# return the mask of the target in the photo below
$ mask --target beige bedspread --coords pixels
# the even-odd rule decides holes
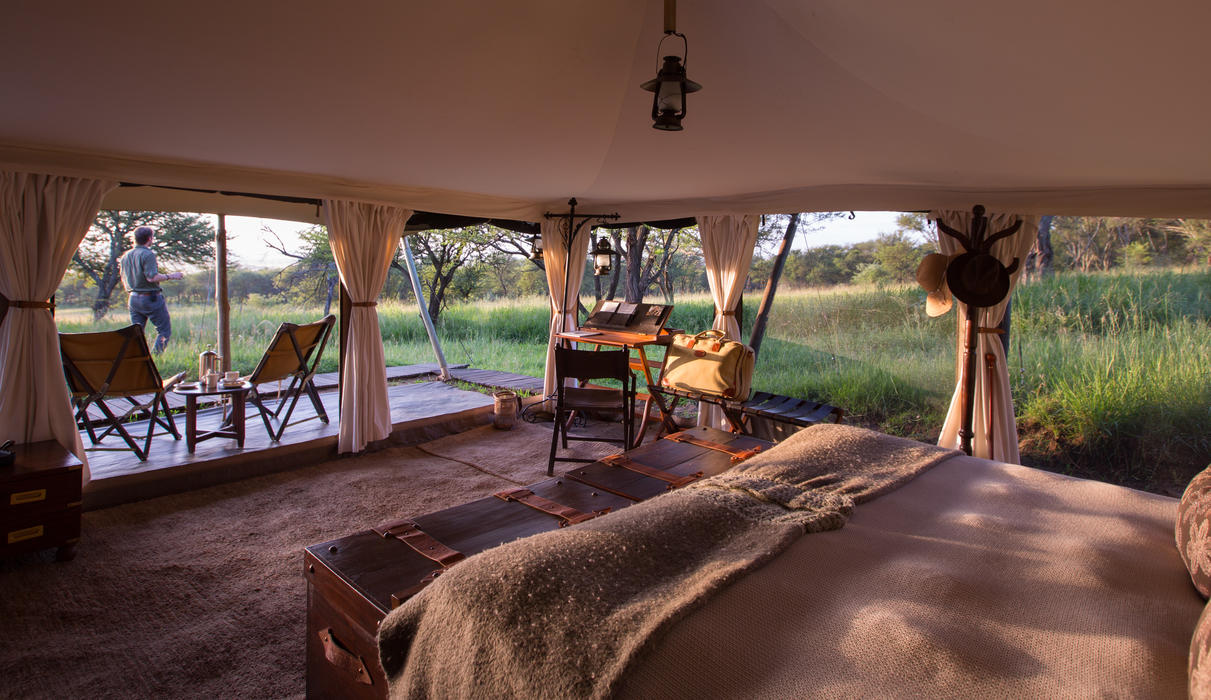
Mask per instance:
[[[771,559],[802,535],[841,527],[856,502],[890,491],[952,455],[952,451],[846,426],[822,425],[803,430],[777,447],[723,474],[601,518],[485,551],[455,566],[424,591],[388,615],[380,627],[380,657],[394,697],[600,697],[611,692],[634,658],[639,658],[664,629],[724,585]]]
[[[943,463],[897,490],[858,507],[844,528],[800,538],[772,562],[734,583],[669,630],[649,656],[632,666],[622,681],[621,696],[675,698],[936,697],[1077,697],[1181,698],[1186,696],[1186,662],[1190,636],[1203,606],[1174,547],[1173,526],[1177,500],[1117,487],[964,456]]]

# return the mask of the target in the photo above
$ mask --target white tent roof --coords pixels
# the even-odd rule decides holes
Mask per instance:
[[[1206,89],[1211,5],[1202,0],[861,2],[853,0],[681,0],[677,26],[689,39],[688,73],[705,88],[690,97],[683,133],[652,130],[649,94],[637,86],[655,75],[662,29],[662,0],[544,0],[408,2],[299,0],[289,2],[120,0],[102,3],[17,1],[6,5],[0,31],[0,167],[109,177],[136,183],[307,197],[333,196],[397,203],[419,210],[531,220],[577,196],[582,210],[618,211],[628,220],[720,213],[864,209],[968,208],[979,201],[993,210],[1041,213],[1211,216],[1211,90]],[[106,206],[211,210],[305,219],[315,216],[314,206],[206,196],[145,188],[122,188]]]

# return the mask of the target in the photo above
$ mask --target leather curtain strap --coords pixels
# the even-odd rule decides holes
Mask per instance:
[[[723,311],[717,312],[718,315],[725,316],[736,316],[737,312],[734,310]]]
[[[495,496],[507,502],[515,501],[539,511],[560,519],[560,527],[578,523],[609,513],[609,508],[587,513],[582,512],[576,509],[539,496],[528,489],[520,488],[507,491],[497,492]]]
[[[977,329],[979,333],[992,334],[1004,334],[1004,329],[999,327],[994,328],[980,327]]]
[[[695,437],[684,432],[669,435],[664,438],[677,442],[686,443],[729,454],[732,462],[739,462],[753,456],[762,451],[761,446],[756,446],[750,449],[735,449],[720,443]]]
[[[50,301],[36,301],[14,300],[9,300],[9,305],[16,308],[52,309],[54,309],[54,304]]]
[[[377,301],[370,301],[368,302],[350,302],[352,307],[377,307]]]

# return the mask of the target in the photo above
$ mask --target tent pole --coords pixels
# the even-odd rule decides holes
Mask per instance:
[[[801,214],[794,214],[791,219],[783,236],[777,255],[773,264],[764,294],[754,322],[749,344],[757,357],[764,336],[768,318],[786,260],[792,247],[799,223]]]
[[[216,274],[215,281],[217,318],[218,352],[220,356],[221,368],[224,372],[230,370],[231,366],[230,309],[228,283],[227,234],[225,222],[225,214],[219,212],[216,236]]]
[[[409,236],[405,235],[402,242],[409,275],[413,291],[417,302],[420,315],[424,324],[433,350],[440,366],[440,379],[445,382],[451,378],[448,367],[427,308],[427,304],[422,290],[413,256],[408,243]]]

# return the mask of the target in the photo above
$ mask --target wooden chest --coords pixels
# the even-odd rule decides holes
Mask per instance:
[[[0,557],[58,547],[57,558],[61,560],[71,559],[80,536],[82,497],[82,463],[54,440],[17,445],[12,448],[15,458],[14,463],[0,469]]]
[[[305,548],[304,561],[307,590],[306,684],[308,698],[386,698],[386,680],[378,661],[376,637],[380,622],[389,611],[420,590],[445,568],[438,560],[450,562],[518,538],[555,529],[583,514],[623,508],[694,480],[726,471],[737,462],[730,453],[679,439],[710,442],[745,456],[771,443],[706,428],[697,428],[650,443],[622,456],[576,467],[517,491],[507,500],[499,494],[397,523],[395,528],[377,528]],[[522,501],[553,510],[564,507],[563,516],[552,515]]]

